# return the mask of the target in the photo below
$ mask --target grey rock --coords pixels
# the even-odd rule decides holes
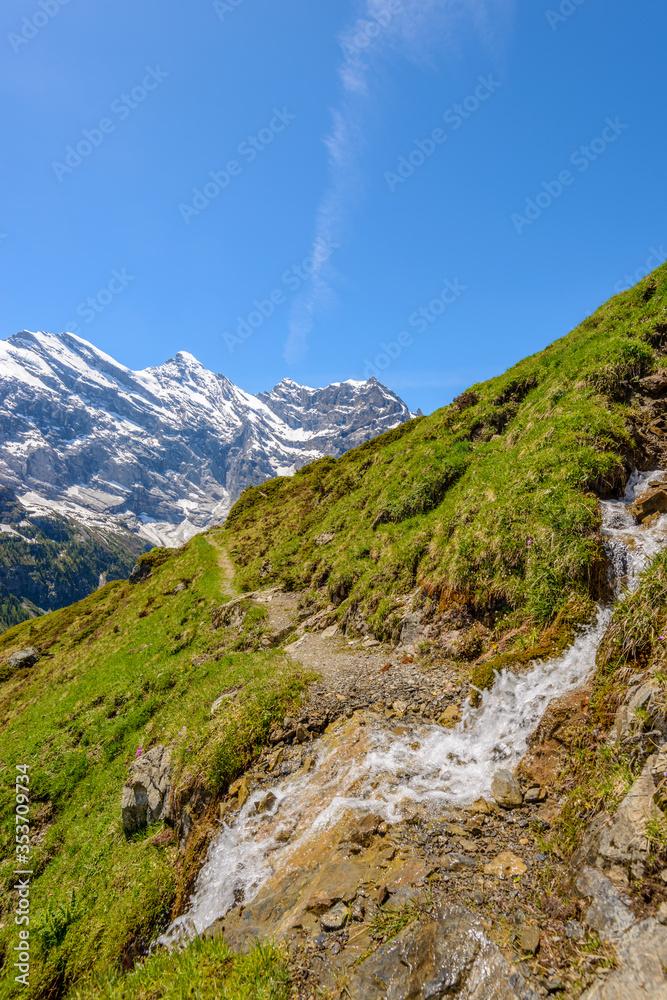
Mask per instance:
[[[599,871],[586,866],[579,875],[575,884],[577,890],[582,896],[590,898],[593,902],[584,917],[584,924],[597,932],[601,940],[606,941],[616,939],[634,923],[634,916],[629,906],[630,898],[622,896],[610,880]]]
[[[460,907],[439,907],[433,918],[423,918],[411,924],[362,963],[351,977],[348,988],[351,1000],[432,1000],[447,997],[457,997],[468,1000],[536,1000],[538,995],[515,968],[504,958],[497,946],[488,939],[481,923]]]
[[[155,746],[130,765],[130,778],[123,790],[121,805],[121,816],[124,829],[131,832],[161,820],[168,821],[172,819],[170,802],[172,771],[170,750],[163,746]]]
[[[323,930],[331,932],[340,930],[344,927],[349,915],[349,909],[343,902],[339,902],[327,912],[321,916],[320,920]]]
[[[621,743],[635,735],[644,728],[644,723],[640,714],[646,712],[652,724],[667,734],[667,722],[661,686],[649,675],[640,684],[630,687],[625,700],[616,713],[613,731],[616,743]]]
[[[414,650],[422,639],[424,635],[421,622],[421,615],[416,612],[410,612],[404,616],[402,623],[399,642],[400,647]]]
[[[523,804],[523,795],[519,784],[517,780],[511,772],[505,769],[500,769],[495,772],[492,784],[492,793],[498,805],[506,809],[511,809],[519,807]]]
[[[534,954],[539,950],[540,942],[540,933],[538,928],[533,926],[525,926],[520,932],[518,942],[521,950],[527,954]]]
[[[588,826],[581,846],[573,857],[572,866],[575,870],[586,864],[591,865],[606,874],[619,889],[628,888],[630,875],[636,878],[642,878],[649,845],[646,833],[647,824],[659,816],[660,812],[655,802],[656,784],[664,775],[659,769],[664,763],[667,770],[667,759],[658,754],[649,758],[639,776],[618,808],[614,817],[602,813]]]
[[[39,651],[33,647],[30,647],[16,652],[10,655],[7,660],[8,665],[12,670],[32,667],[37,663],[40,657]]]
[[[566,936],[571,939],[576,940],[581,940],[584,936],[584,930],[581,924],[575,920],[568,920],[566,926]]]
[[[649,919],[632,927],[615,945],[620,967],[609,976],[605,982],[597,983],[582,996],[580,1000],[667,1000],[667,981],[664,970],[667,966],[667,927],[662,926],[655,920]]]
[[[667,926],[667,903],[663,902],[660,906],[657,913],[657,917],[658,923],[664,926]]]

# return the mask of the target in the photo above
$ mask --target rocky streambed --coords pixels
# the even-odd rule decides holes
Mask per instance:
[[[474,707],[455,665],[423,671],[413,656],[383,648],[375,640],[348,641],[323,621],[323,633],[304,632],[289,649],[311,666],[320,659],[323,681],[313,686],[302,714],[273,731],[272,745],[221,802],[214,835],[188,906],[160,939],[169,948],[193,934],[223,934],[234,947],[245,948],[259,936],[284,940],[290,949],[296,992],[304,998],[317,995],[390,998],[458,996],[479,1000],[553,995],[594,998],[667,996],[667,926],[662,925],[661,891],[654,892],[651,913],[637,912],[628,891],[647,855],[646,827],[656,815],[663,757],[651,755],[640,778],[613,818],[601,817],[570,868],[543,844],[560,806],[549,785],[550,764],[567,742],[567,726],[559,738],[558,705],[569,720],[588,711],[586,687],[611,610],[601,608],[597,619],[563,655],[518,673],[504,672]],[[623,501],[603,503],[604,531],[616,592],[632,587],[647,559],[667,543],[667,515],[651,509],[643,524],[632,507],[665,480],[661,472],[633,476]],[[630,700],[651,680],[640,676],[619,713],[618,727],[627,726]],[[658,753],[667,733],[657,728],[654,743]],[[264,599],[280,605],[281,597],[274,591]],[[649,956],[638,966],[629,953]]]

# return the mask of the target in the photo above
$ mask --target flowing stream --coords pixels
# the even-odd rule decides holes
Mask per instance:
[[[394,822],[413,808],[437,809],[468,804],[481,796],[490,797],[492,777],[498,767],[514,768],[526,752],[528,741],[552,699],[582,686],[594,668],[597,650],[613,609],[600,607],[595,624],[582,632],[567,651],[554,660],[535,662],[530,669],[516,674],[506,670],[499,675],[492,690],[484,692],[478,708],[466,703],[461,723],[452,731],[426,722],[398,727],[367,711],[365,724],[352,738],[336,736],[337,728],[344,729],[344,719],[312,747],[320,752],[314,770],[281,779],[271,788],[276,800],[272,810],[258,815],[256,805],[269,789],[254,792],[229,825],[223,825],[199,874],[187,913],[175,920],[159,941],[168,946],[202,931],[240,902],[249,903],[273,873],[287,869],[309,839],[339,820],[345,811],[375,812]],[[632,590],[648,561],[667,544],[667,515],[660,516],[648,526],[638,525],[627,507],[665,476],[661,470],[632,475],[623,500],[601,502],[604,541],[609,561],[611,582],[617,595]]]

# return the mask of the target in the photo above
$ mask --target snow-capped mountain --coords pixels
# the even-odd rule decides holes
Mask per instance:
[[[23,332],[0,342],[0,486],[9,487],[32,514],[58,513],[95,528],[133,531],[154,544],[177,545],[209,525],[223,521],[236,498],[247,485],[290,473],[324,454],[337,456],[412,417],[402,400],[374,379],[365,382],[349,380],[315,390],[285,379],[269,392],[252,396],[223,376],[209,371],[189,353],[181,352],[160,366],[132,372],[78,336]]]

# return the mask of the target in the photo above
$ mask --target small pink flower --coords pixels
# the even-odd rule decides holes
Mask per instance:
[[[142,754],[142,749],[140,746],[137,750],[137,755],[139,758]]]

